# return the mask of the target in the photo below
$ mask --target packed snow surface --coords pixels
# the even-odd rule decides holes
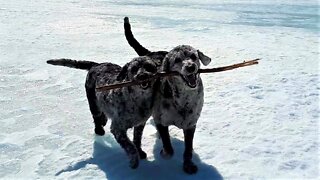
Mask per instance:
[[[138,0],[125,1],[91,0],[10,0],[0,2],[0,164],[0,179],[183,179],[319,179],[319,83],[319,6],[316,0],[293,1],[289,0],[245,0],[237,1],[217,0],[193,1],[163,0],[156,1]],[[118,63],[123,65],[137,55],[126,42],[123,31],[123,19],[127,15],[130,19],[133,32],[138,40],[150,50],[169,50],[178,45],[187,44],[194,46],[213,59],[209,67],[216,67],[237,63],[247,59],[262,58],[259,65],[248,67],[226,72],[201,75],[205,85],[205,102],[201,116],[198,122],[194,141],[195,159],[200,171],[195,175],[187,175],[182,171],[183,135],[182,130],[172,127],[170,131],[175,150],[175,156],[169,160],[162,159],[159,154],[162,145],[150,120],[145,129],[142,144],[148,155],[148,160],[142,160],[138,169],[132,171],[128,165],[128,159],[124,152],[114,139],[108,128],[105,136],[99,138],[94,135],[92,119],[88,106],[84,89],[86,71],[48,65],[45,61],[52,58],[66,58]],[[132,135],[131,129],[127,134]]]

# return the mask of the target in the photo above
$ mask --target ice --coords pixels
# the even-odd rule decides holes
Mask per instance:
[[[186,2],[171,0],[148,1],[144,0],[121,1],[103,0],[84,1],[76,0],[50,0],[42,1],[13,0],[0,2],[0,159],[0,179],[180,179],[319,179],[319,117],[320,111],[319,92],[319,3],[314,0],[293,1],[285,0],[274,1],[268,0],[215,1],[207,0],[202,1],[194,0]],[[150,120],[147,124],[144,133],[142,145],[149,159],[141,161],[139,168],[132,171],[128,165],[128,159],[107,128],[104,137],[94,137],[92,119],[85,96],[84,83],[86,75],[85,71],[47,65],[46,60],[53,58],[68,58],[101,62],[107,61],[123,65],[137,55],[126,42],[123,31],[123,19],[125,15],[129,17],[135,37],[145,46],[151,50],[169,50],[177,45],[188,44],[198,48],[213,59],[209,67],[215,67],[237,63],[247,59],[262,58],[259,65],[241,68],[233,71],[202,75],[205,87],[205,102],[201,116],[198,122],[194,141],[195,161],[199,167],[199,172],[195,175],[187,175],[182,171],[183,133],[179,129],[172,127],[170,132],[175,150],[175,156],[169,160],[162,159],[159,154],[162,145]],[[132,137],[132,130],[127,133]]]

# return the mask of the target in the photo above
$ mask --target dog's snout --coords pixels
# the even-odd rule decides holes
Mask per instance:
[[[146,73],[141,73],[143,74],[138,74],[137,77],[138,80],[145,80],[149,78],[149,75]]]
[[[195,64],[191,64],[187,66],[186,65],[186,69],[188,73],[194,73],[196,70],[196,65]]]

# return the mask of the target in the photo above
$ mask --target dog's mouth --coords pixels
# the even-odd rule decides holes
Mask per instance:
[[[150,82],[144,82],[140,84],[140,86],[142,89],[146,89],[150,87]]]
[[[135,79],[138,81],[142,81],[143,82],[139,83],[139,86],[143,89],[145,90],[146,89],[151,87],[151,83],[150,79],[151,75],[144,73],[145,74],[141,74],[137,75]]]
[[[189,87],[194,88],[197,86],[198,82],[198,76],[199,76],[196,72],[195,74],[183,75],[181,75],[181,76],[185,82]]]

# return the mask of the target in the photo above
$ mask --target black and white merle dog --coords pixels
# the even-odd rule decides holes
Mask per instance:
[[[198,72],[201,63],[207,66],[211,61],[211,59],[200,51],[190,46],[186,45],[177,46],[172,50],[168,52],[163,51],[151,52],[145,48],[136,40],[132,34],[129,19],[125,17],[124,22],[125,34],[128,42],[135,50],[140,55],[153,56],[157,53],[158,57],[164,56],[161,64],[161,70],[167,72],[174,71],[179,72],[180,76],[173,76],[162,78],[160,81],[160,86],[156,93],[155,105],[153,115],[154,121],[163,143],[163,148],[160,154],[165,157],[170,157],[175,153],[171,144],[168,128],[168,126],[173,125],[183,130],[184,134],[185,148],[184,155],[183,170],[189,174],[193,174],[197,172],[198,168],[192,161],[193,143],[193,139],[196,127],[203,105],[204,99],[203,84]]]
[[[135,86],[127,87],[100,92],[96,91],[96,87],[109,84],[113,84],[118,82],[136,80],[144,80],[149,78],[157,72],[157,68],[154,60],[146,56],[142,56],[132,60],[123,67],[122,68],[118,65],[110,63],[98,63],[87,61],[78,61],[66,59],[49,60],[47,63],[75,68],[88,70],[85,86],[89,106],[94,120],[95,128],[95,132],[98,136],[106,134],[103,128],[107,122],[107,118],[112,119],[111,128],[111,132],[117,141],[126,152],[130,160],[130,168],[137,168],[139,164],[139,159],[146,159],[146,153],[141,148],[141,140],[144,127],[146,122],[152,113],[154,98],[154,87],[156,82],[152,81]],[[127,137],[127,129],[134,127],[134,133],[133,142]]]

